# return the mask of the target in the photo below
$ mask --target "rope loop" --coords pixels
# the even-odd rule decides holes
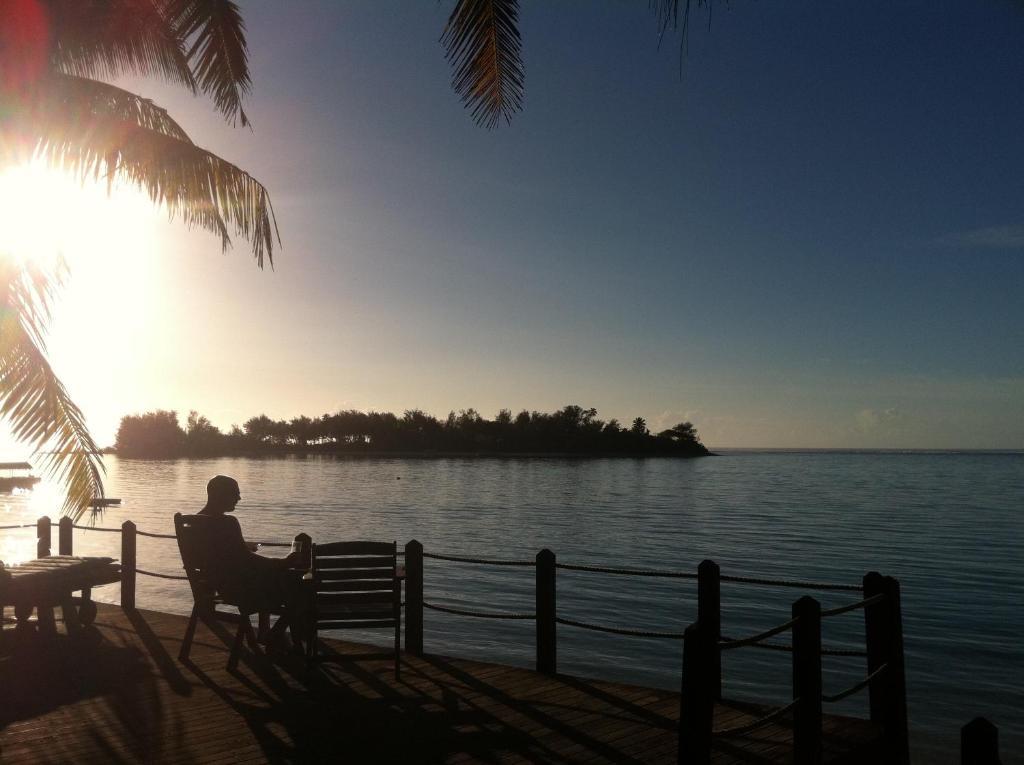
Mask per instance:
[[[789,712],[799,703],[799,699],[795,699],[788,704],[777,708],[750,723],[729,728],[712,731],[712,737],[725,737],[739,735],[750,732],[754,730],[770,723]]]
[[[136,534],[139,536],[164,539],[176,539],[176,536],[172,534],[162,534],[137,530],[136,529]]]
[[[120,533],[122,529],[118,527],[117,528],[111,527],[101,527],[89,525],[85,525],[73,524],[72,527],[74,529],[91,531],[112,532]]]
[[[455,615],[480,618],[514,620],[530,620],[536,618],[535,614],[515,613],[484,612],[454,608],[430,603],[423,600],[423,607],[434,610]]]
[[[824,618],[837,615],[860,608],[864,608],[885,599],[885,593],[878,593],[878,594],[862,600],[842,606],[821,611],[821,617]]]
[[[730,640],[720,640],[719,647],[722,651],[753,645],[760,643],[764,640],[785,631],[789,629],[798,621],[798,617],[790,620],[782,624],[757,634],[745,638]]]
[[[822,648],[821,653],[824,656],[851,657],[867,657],[866,651],[853,649],[838,649]],[[760,642],[749,645],[751,647],[766,650],[772,650],[784,652],[793,652],[793,647],[789,644],[785,644],[766,642]],[[720,640],[728,642],[735,642],[734,640],[723,636]]]
[[[603,567],[590,565],[556,563],[556,568],[574,571],[646,577],[659,577],[693,579],[698,578],[696,573],[681,572],[662,570]]]
[[[808,589],[843,591],[861,591],[862,587],[858,585],[796,581],[726,575],[721,575],[719,580],[737,583],[756,585],[773,586]]]
[[[556,616],[555,621],[557,623],[593,631],[626,636],[650,638],[670,639],[674,639],[678,640],[683,638],[683,633],[679,632],[664,632],[645,630],[640,630],[596,625]]]
[[[862,680],[843,691],[835,695],[831,695],[822,694],[822,701],[828,703],[832,703],[840,701],[862,690],[866,687],[884,670],[888,667],[888,663],[883,663],[877,669]]]
[[[453,562],[501,566],[535,566],[535,561],[504,560],[481,558],[476,558],[446,555],[423,552],[422,557]]]

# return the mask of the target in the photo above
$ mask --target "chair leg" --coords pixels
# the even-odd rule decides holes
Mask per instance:
[[[248,617],[245,616],[243,626],[247,643],[251,651],[256,654],[261,654],[257,633],[254,630]]]
[[[242,648],[244,639],[246,635],[246,625],[251,633],[252,628],[248,621],[248,615],[241,615],[238,627],[229,657],[227,668],[233,671],[237,666]]]
[[[394,655],[395,677],[396,681],[400,680],[400,669],[401,665],[400,656],[400,629],[396,622],[396,627],[394,643]]]
[[[305,649],[307,669],[311,667],[316,661],[318,650],[318,643],[316,626],[312,623],[306,631],[306,642]]]
[[[195,632],[197,625],[199,613],[198,605],[194,605],[191,614],[179,653],[179,660],[184,661],[188,659]]]

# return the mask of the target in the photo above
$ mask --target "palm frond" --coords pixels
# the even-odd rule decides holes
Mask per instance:
[[[710,23],[710,11],[713,0],[649,0],[649,6],[656,16],[659,29],[659,36],[663,37],[670,29],[681,31],[680,45],[681,51],[685,51],[688,35],[691,12],[694,6],[701,7],[707,6],[709,10],[709,25]]]
[[[265,258],[273,266],[273,244],[280,239],[269,195],[263,185],[240,168],[184,139],[106,114],[93,113],[87,117],[49,102],[27,115],[22,128],[34,144],[38,155],[82,177],[105,178],[109,184],[120,178],[145,190],[154,203],[165,205],[171,216],[179,216],[188,226],[199,226],[220,236],[224,251],[231,247],[231,230],[249,241],[258,266],[263,268]]]
[[[36,268],[15,266],[7,257],[0,260],[0,415],[7,419],[14,437],[30,444],[42,461],[43,470],[66,485],[64,512],[77,519],[82,515],[93,497],[103,497],[102,461],[85,424],[83,415],[51,368],[41,343],[54,286],[54,281]]]
[[[192,143],[187,133],[166,111],[151,100],[104,82],[72,75],[54,74],[47,78],[36,91],[36,106],[42,113],[51,115],[58,114],[62,119],[75,122],[90,122],[98,115],[135,124],[140,127]]]
[[[115,78],[126,75],[159,76],[184,85],[194,92],[196,86],[184,49],[184,42],[163,12],[158,0],[44,0],[51,25],[50,36],[52,41],[51,64],[56,71],[84,77]]]
[[[509,123],[514,113],[522,109],[524,86],[524,68],[521,56],[521,42],[518,27],[519,0],[459,0],[448,21],[440,40],[453,67],[452,86],[477,123],[488,128],[496,127],[502,117]]]
[[[217,107],[234,126],[237,119],[244,127],[250,123],[242,107],[242,98],[251,89],[245,28],[238,6],[231,0],[169,0],[166,13],[182,39],[191,41],[187,58],[199,87],[212,96]]]

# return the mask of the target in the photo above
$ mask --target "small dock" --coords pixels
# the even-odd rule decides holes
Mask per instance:
[[[231,625],[200,626],[188,663],[176,659],[187,622],[184,616],[100,604],[96,623],[78,638],[68,638],[60,625],[56,638],[33,634],[22,642],[12,629],[4,629],[0,661],[0,758],[5,764],[86,762],[205,763],[391,762],[400,763],[530,762],[535,763],[677,763],[679,695],[668,691],[577,678],[460,659],[403,654],[401,680],[396,683],[391,656],[335,661],[308,672],[301,657],[285,656],[271,660],[246,653],[236,672],[226,670]],[[719,764],[792,762],[792,722],[784,717],[747,734],[716,742],[712,761]],[[873,762],[879,731],[866,720],[827,715],[822,728],[826,763]],[[754,705],[723,702],[714,707],[715,728],[736,727],[757,719],[765,710]],[[324,650],[342,657],[381,649],[327,639]]]

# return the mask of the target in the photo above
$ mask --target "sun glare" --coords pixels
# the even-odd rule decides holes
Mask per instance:
[[[62,285],[55,295],[54,312],[48,335],[48,357],[92,423],[114,415],[103,408],[117,406],[111,399],[109,376],[97,376],[96,368],[111,368],[112,358],[123,366],[132,350],[143,345],[155,327],[150,320],[155,293],[161,287],[155,267],[161,214],[143,194],[131,188],[114,187],[108,195],[105,182],[80,182],[61,170],[36,162],[0,171],[0,256],[23,262],[33,261],[52,273],[63,263]]]
[[[138,246],[147,235],[138,215],[139,195],[117,187],[108,195],[104,184],[92,182],[80,183],[64,172],[38,161],[2,170],[0,174],[0,208],[3,212],[3,222],[0,228],[0,254],[22,261],[31,260],[51,269],[62,258],[71,266],[99,265],[120,258],[119,246],[132,241]]]

